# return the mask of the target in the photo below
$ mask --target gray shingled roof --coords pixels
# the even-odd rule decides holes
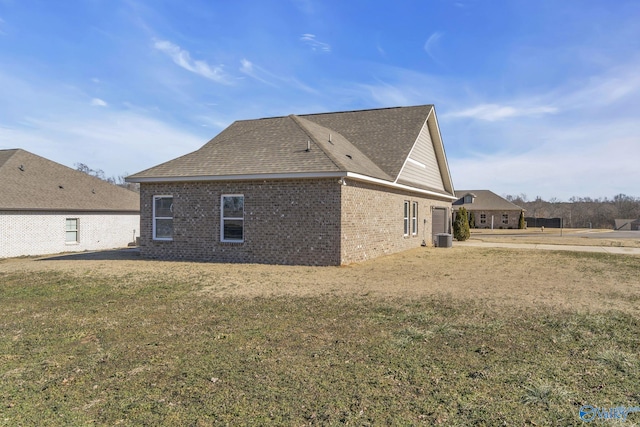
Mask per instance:
[[[339,132],[390,176],[397,177],[434,105],[421,105],[423,106],[402,107],[306,115],[301,116],[322,125]]]
[[[243,175],[342,172],[352,172],[393,182],[398,175],[426,120],[432,110],[432,105],[304,115],[236,121],[197,151],[132,175],[126,179],[134,182],[150,178],[190,178]],[[308,142],[311,150],[306,150]]]
[[[97,211],[139,212],[139,194],[117,186],[20,149],[10,150],[0,150],[0,210]]]
[[[452,203],[454,210],[458,210],[460,207],[464,207],[468,210],[483,210],[487,211],[491,210],[506,211],[521,211],[524,209],[515,204],[488,190],[458,190],[454,193],[459,199]],[[471,194],[475,196],[473,203],[464,203],[464,195]]]

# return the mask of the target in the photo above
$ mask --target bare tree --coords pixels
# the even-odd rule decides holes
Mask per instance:
[[[82,172],[95,177],[112,184],[128,189],[132,191],[139,192],[139,184],[126,182],[125,177],[129,174],[126,173],[117,177],[107,177],[102,169],[92,169],[87,165],[83,163],[76,163],[75,166],[78,171]]]
[[[563,218],[563,224],[567,227],[602,228],[614,228],[616,219],[635,219],[640,218],[640,198],[636,198],[622,194],[618,194],[611,199],[605,198],[577,197],[571,197],[568,202],[563,202],[555,198],[545,201],[539,196],[533,201],[529,202],[521,200],[516,203],[516,198],[511,198],[513,202],[526,209],[527,216],[534,216],[538,218]]]

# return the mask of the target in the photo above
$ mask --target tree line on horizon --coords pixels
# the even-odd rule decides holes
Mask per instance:
[[[602,198],[578,197],[571,197],[567,203],[554,198],[547,201],[538,196],[533,200],[528,200],[526,194],[506,195],[505,199],[523,208],[527,217],[544,218],[562,218],[564,227],[571,228],[592,228],[615,229],[615,219],[640,219],[640,197],[635,197],[624,194],[619,194],[610,199],[606,197]]]
[[[117,186],[128,189],[135,192],[139,192],[139,183],[130,183],[125,181],[125,177],[129,174],[127,173],[123,174],[116,177],[112,176],[110,177],[106,176],[103,170],[99,169],[92,169],[87,165],[83,163],[75,163],[76,170],[97,178]]]

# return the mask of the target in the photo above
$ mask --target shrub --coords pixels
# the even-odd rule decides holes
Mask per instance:
[[[454,231],[454,236],[458,241],[462,241],[467,240],[470,236],[469,223],[466,209],[462,206],[457,213],[456,218],[453,225]]]
[[[518,224],[518,228],[521,229],[525,229],[525,224],[526,226],[525,220],[524,211],[521,211]]]

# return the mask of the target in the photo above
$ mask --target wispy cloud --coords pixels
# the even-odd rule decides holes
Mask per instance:
[[[607,107],[616,103],[623,102],[627,99],[634,99],[632,95],[636,95],[640,94],[640,76],[636,71],[640,65],[640,61],[632,61],[624,67],[618,67],[608,70],[601,74],[593,76],[585,81],[578,82],[575,87],[568,88],[560,88],[548,96],[557,98],[557,103],[567,109],[590,108],[596,107],[599,108]]]
[[[317,40],[315,35],[306,33],[301,36],[300,40],[310,47],[314,51],[318,51],[327,53],[331,53],[331,46],[328,44]]]
[[[439,32],[434,32],[427,40],[424,45],[424,49],[431,59],[440,65],[440,61],[437,56],[436,53],[439,43],[439,42],[443,35],[443,33]]]
[[[240,72],[256,80],[275,88],[279,88],[283,86],[286,86],[309,93],[318,94],[317,90],[303,83],[294,77],[284,76],[279,76],[269,71],[262,67],[257,65],[244,57],[241,61],[241,65],[239,69]]]
[[[242,73],[254,79],[271,86],[277,87],[273,82],[268,81],[263,77],[260,76],[260,74],[264,75],[268,75],[270,74],[260,67],[256,66],[250,61],[245,58],[241,59],[241,66],[239,70]]]
[[[107,102],[99,98],[93,98],[91,101],[91,105],[93,106],[104,107],[108,106]]]
[[[629,194],[630,182],[638,182],[637,161],[633,156],[625,155],[633,147],[640,147],[640,124],[634,114],[640,104],[640,78],[631,71],[638,68],[632,61],[624,66],[617,66],[586,78],[572,81],[546,92],[497,103],[480,104],[470,108],[450,111],[440,117],[448,139],[458,141],[454,148],[464,145],[449,160],[456,188],[491,188],[503,195],[536,191],[528,196],[557,197],[566,200],[573,196],[609,197],[620,192]],[[471,120],[462,124],[462,118]]]
[[[441,117],[446,118],[466,118],[482,121],[493,122],[526,117],[540,117],[553,114],[557,115],[580,114],[583,120],[592,120],[586,115],[595,112],[599,115],[626,116],[638,102],[638,97],[640,93],[640,76],[636,71],[640,65],[640,61],[632,61],[628,65],[611,68],[585,78],[560,85],[547,92],[532,94],[528,97],[520,97],[492,102],[481,102],[467,108],[450,110]]]
[[[80,162],[88,164],[93,168],[102,169],[109,175],[137,172],[199,148],[207,140],[194,134],[166,123],[157,119],[130,111],[92,110],[96,112],[67,111],[45,118],[27,118],[20,127],[0,128],[0,140],[11,141],[12,146],[7,148],[21,148],[71,167],[73,163]],[[70,158],[68,153],[74,153]]]
[[[495,152],[462,157],[450,157],[449,162],[455,185],[457,189],[489,188],[501,194],[517,194],[527,191],[529,197],[540,196],[544,198],[559,197],[562,201],[574,196],[610,197],[615,194],[627,191],[628,183],[615,177],[637,177],[637,164],[633,156],[612,156],[612,153],[625,153],[637,142],[625,135],[611,137],[609,131],[617,127],[625,127],[625,122],[602,126],[598,124],[581,129],[570,130],[543,126],[542,130],[550,140],[547,144],[530,144],[530,149],[519,154],[508,152]],[[600,136],[608,141],[604,144],[584,144],[594,136]],[[536,134],[535,129],[530,129],[530,134]],[[611,159],[604,163],[601,159]]]
[[[411,100],[410,93],[404,90],[404,88],[389,83],[379,82],[376,84],[358,85],[354,86],[361,91],[381,106],[387,106],[391,105],[402,106],[413,104]]]
[[[192,59],[190,53],[179,46],[169,41],[163,40],[155,40],[153,44],[154,48],[166,54],[179,66],[189,71],[221,84],[231,84],[232,80],[224,71],[222,65],[216,66],[211,66],[205,61]]]
[[[253,73],[253,63],[247,59],[243,58],[241,61],[241,66],[240,71],[248,75],[254,74]]]
[[[447,113],[444,117],[463,117],[487,121],[497,121],[511,118],[529,116],[538,116],[555,113],[558,111],[556,107],[550,106],[516,107],[508,105],[490,104],[481,104],[471,108]]]

